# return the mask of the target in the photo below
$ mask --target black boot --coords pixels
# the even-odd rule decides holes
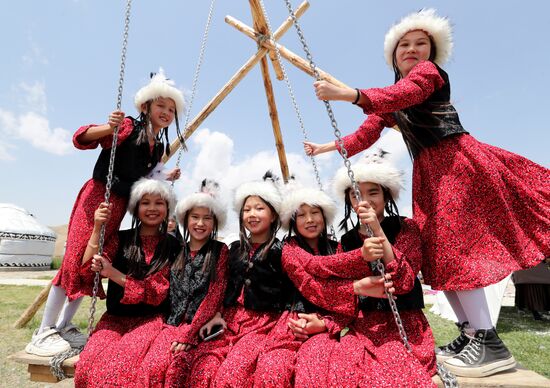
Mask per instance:
[[[517,365],[515,360],[498,335],[495,329],[478,329],[473,337],[469,337],[470,341],[458,355],[445,361],[445,366],[453,373],[458,376],[471,377],[484,377],[513,368]]]
[[[460,335],[447,345],[438,347],[435,351],[437,359],[440,363],[447,359],[458,355],[469,342],[470,340],[465,333],[465,329],[468,325],[468,321],[461,323],[454,323],[458,328],[460,332]]]

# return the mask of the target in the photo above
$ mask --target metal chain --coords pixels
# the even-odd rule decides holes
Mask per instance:
[[[191,112],[196,93],[200,71],[202,66],[205,51],[213,13],[216,0],[212,0],[210,4],[209,11],[206,24],[201,43],[198,60],[196,66],[194,75],[192,83],[192,87],[190,99],[187,109],[184,126],[185,130],[183,136],[185,137],[188,131],[188,126]],[[179,167],[180,162],[183,152],[183,147],[180,146],[175,166]],[[173,179],[171,185],[174,186],[175,181]]]
[[[436,365],[437,373],[442,381],[444,385],[445,388],[459,388],[459,385],[455,375],[448,370],[443,364],[444,363],[437,362]]]
[[[323,100],[324,104],[331,122],[340,152],[344,160],[344,164],[351,182],[354,194],[358,202],[361,201],[361,195],[351,167],[351,163],[348,158],[346,149],[331,106],[328,100]],[[303,49],[309,62],[310,67],[316,79],[321,80],[320,74],[314,61],[309,48],[306,42],[305,37],[299,25],[291,4],[289,0],[284,0],[286,4],[288,11],[303,47]],[[411,352],[411,348],[407,337],[394,299],[392,293],[386,289],[385,292],[397,326],[401,338],[408,351]],[[385,277],[385,271],[381,260],[376,260],[376,267],[382,277]],[[373,235],[372,230],[367,225],[367,235],[372,238]]]
[[[291,84],[283,62],[278,43],[275,40],[273,35],[271,26],[263,0],[259,1],[267,25],[269,34],[268,38],[274,45],[277,59],[280,65],[285,83],[297,118],[305,141],[309,140],[308,136],[302,116]],[[313,155],[309,155],[314,171],[316,181],[320,191],[324,191],[315,157]],[[336,237],[336,234],[333,225],[330,225],[330,232],[332,236]],[[259,37],[259,45],[261,45],[261,40],[267,38],[263,35]]]
[[[118,87],[117,104],[117,110],[121,110],[122,102],[125,68],[126,57],[130,19],[131,4],[132,0],[127,0],[125,16],[123,39]],[[109,203],[113,174],[115,157],[118,135],[119,127],[117,126],[114,130],[107,179],[105,197],[105,202]],[[96,309],[97,293],[99,288],[100,276],[99,272],[95,272],[94,283],[92,291],[92,299],[89,312],[88,329],[88,333],[90,336],[94,328],[94,316]],[[105,224],[103,224],[100,231],[100,236],[98,246],[98,254],[102,256],[105,236]]]
[[[51,372],[58,380],[62,380],[68,377],[65,373],[63,369],[63,362],[68,359],[81,353],[83,346],[75,348],[71,348],[68,350],[57,354],[52,357],[49,362]]]

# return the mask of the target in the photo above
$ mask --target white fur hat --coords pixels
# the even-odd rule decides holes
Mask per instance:
[[[388,65],[393,69],[393,54],[399,41],[407,32],[415,30],[420,30],[424,31],[430,35],[435,43],[436,51],[436,55],[434,62],[441,66],[446,62],[452,53],[453,45],[452,30],[451,25],[448,19],[437,15],[434,9],[431,8],[427,9],[423,9],[418,12],[413,13],[401,19],[399,23],[393,25],[385,35],[384,46],[384,55]]]
[[[210,209],[217,219],[218,223],[218,229],[221,230],[225,225],[227,218],[227,210],[225,204],[222,203],[219,196],[219,186],[217,182],[208,179],[204,179],[201,184],[200,191],[192,194],[179,201],[178,202],[176,208],[176,216],[179,223],[183,226],[185,214],[191,209],[195,207],[204,207]]]
[[[172,214],[175,207],[176,199],[172,189],[166,181],[155,180],[157,179],[142,178],[133,184],[128,205],[128,212],[133,215],[137,205],[142,197],[146,194],[157,194],[167,201],[168,207],[168,214]]]
[[[327,226],[333,223],[336,212],[336,206],[333,200],[327,194],[320,190],[316,189],[301,187],[292,187],[297,186],[292,183],[287,183],[288,188],[285,192],[284,196],[284,200],[280,214],[281,222],[283,228],[288,230],[290,221],[302,204],[319,207],[323,210],[323,212]]]
[[[158,73],[152,75],[150,82],[136,93],[134,100],[135,106],[139,113],[142,111],[141,107],[143,103],[160,97],[171,98],[175,103],[177,112],[179,117],[182,117],[185,107],[184,98],[182,92],[174,86],[174,81],[166,78],[164,71],[161,67]]]
[[[367,154],[363,159],[352,166],[352,170],[354,173],[355,182],[369,182],[376,183],[388,189],[390,192],[394,201],[398,200],[400,191],[403,187],[403,171],[399,170],[388,161],[384,156],[387,152],[380,150],[375,154]],[[345,201],[346,190],[352,186],[346,168],[340,168],[336,174],[333,183],[333,189],[336,196]]]
[[[239,214],[246,199],[250,196],[258,196],[271,205],[279,215],[281,210],[282,200],[279,187],[278,178],[274,177],[269,170],[264,176],[262,181],[254,181],[241,184],[235,191],[234,206],[234,210]]]

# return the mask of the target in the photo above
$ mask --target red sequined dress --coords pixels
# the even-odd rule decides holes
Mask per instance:
[[[508,151],[477,141],[462,128],[456,112],[450,103],[450,88],[447,74],[433,62],[425,61],[416,65],[405,78],[388,87],[360,90],[366,102],[361,106],[368,117],[355,133],[344,137],[344,145],[350,156],[368,148],[378,139],[383,128],[399,124],[410,152],[413,157],[413,215],[421,230],[424,254],[424,264],[422,271],[426,283],[439,290],[466,290],[477,289],[498,282],[513,271],[533,267],[550,255],[550,171],[534,162]]]
[[[116,386],[133,387],[138,386],[140,371],[139,367],[144,355],[162,328],[164,315],[168,307],[167,298],[169,290],[169,263],[153,273],[139,278],[127,275],[124,288],[110,280],[107,298],[108,311],[103,315],[80,355],[79,361],[76,365],[75,380],[75,387],[93,387]],[[155,260],[165,260],[155,255],[161,236],[140,236],[146,265],[144,269],[145,274],[154,265]],[[113,262],[114,268],[126,269],[128,260],[124,258],[123,247]],[[168,236],[170,255],[175,256],[180,245],[175,238]],[[131,237],[133,230],[121,232],[120,236],[121,248]]]

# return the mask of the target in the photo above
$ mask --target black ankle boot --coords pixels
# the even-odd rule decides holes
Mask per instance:
[[[447,345],[438,347],[435,351],[437,359],[440,363],[447,359],[458,355],[469,342],[470,340],[465,333],[465,329],[468,325],[468,321],[460,323],[454,323],[458,328],[460,332],[460,335]]]
[[[458,355],[445,361],[445,366],[453,373],[458,376],[471,377],[484,377],[513,368],[517,365],[515,360],[498,335],[495,329],[491,329],[481,329],[476,331],[473,337],[469,337],[470,341]]]

